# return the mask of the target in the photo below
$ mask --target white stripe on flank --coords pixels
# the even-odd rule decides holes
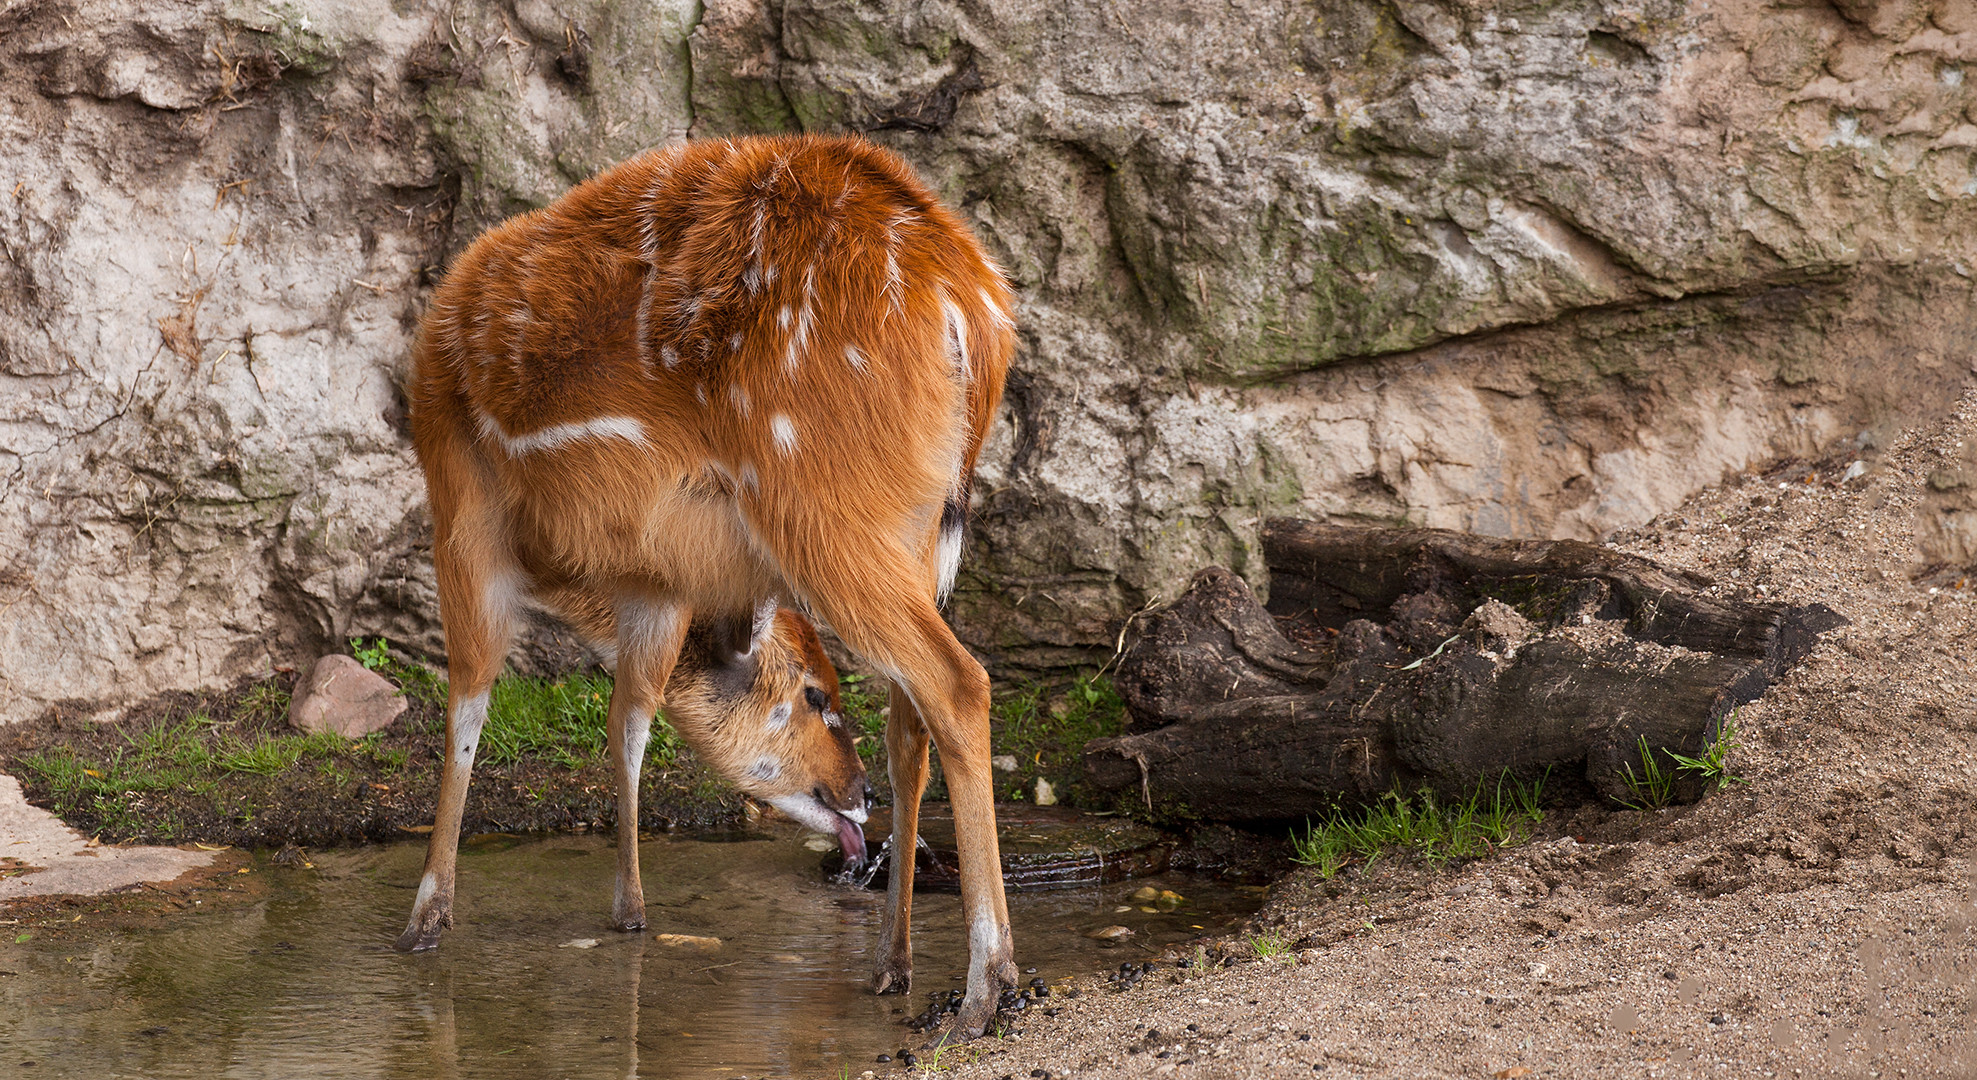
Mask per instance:
[[[883,290],[888,296],[892,310],[896,313],[902,310],[901,272],[893,252],[889,249],[886,256],[887,282]]]
[[[952,358],[956,374],[965,388],[972,374],[967,349],[967,328],[964,317],[959,307],[943,294],[941,304],[947,318],[947,328],[952,341]]]
[[[636,354],[643,373],[650,379],[653,375],[650,360],[650,343],[649,338],[650,312],[658,275],[656,269],[648,269],[636,315],[635,333],[637,340]]]
[[[647,443],[643,425],[635,418],[623,416],[605,416],[579,422],[559,424],[520,436],[508,436],[490,414],[481,411],[477,419],[482,436],[496,440],[512,458],[532,452],[555,449],[583,439],[621,439],[640,447]]]
[[[791,420],[785,415],[779,413],[772,416],[770,423],[772,436],[779,450],[786,456],[794,455],[797,443],[797,435],[795,427]]]
[[[987,289],[981,289],[980,295],[984,305],[988,311],[991,321],[1004,330],[1014,329],[1014,321],[1010,314],[1001,307]]]

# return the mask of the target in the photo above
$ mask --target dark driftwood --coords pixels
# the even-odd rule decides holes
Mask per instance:
[[[1139,621],[1116,678],[1134,724],[1132,734],[1088,744],[1085,769],[1095,788],[1133,793],[1165,816],[1238,821],[1285,820],[1321,813],[1343,800],[1368,800],[1399,785],[1461,794],[1483,777],[1580,770],[1596,791],[1617,801],[1631,798],[1623,770],[1641,771],[1640,738],[1672,772],[1671,751],[1697,757],[1717,733],[1721,720],[1809,653],[1819,633],[1845,621],[1827,609],[1721,599],[1703,593],[1707,580],[1587,543],[1510,541],[1437,530],[1378,530],[1279,519],[1265,526],[1272,601],[1266,612],[1240,578],[1221,568],[1204,569],[1181,599]],[[1699,795],[1699,778],[1681,775],[1675,797]]]

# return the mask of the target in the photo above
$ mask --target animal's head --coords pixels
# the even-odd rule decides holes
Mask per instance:
[[[809,828],[838,836],[848,867],[862,863],[866,852],[862,828],[874,793],[841,711],[839,680],[811,624],[798,612],[766,605],[751,619],[718,617],[693,622],[666,690],[666,711],[681,734],[707,762],[749,796],[769,803]]]

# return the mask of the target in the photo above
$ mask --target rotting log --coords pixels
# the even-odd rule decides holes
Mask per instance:
[[[1485,777],[1580,773],[1596,792],[1619,803],[1635,798],[1625,772],[1643,773],[1641,739],[1673,781],[1676,801],[1698,797],[1702,779],[1676,769],[1671,753],[1699,757],[1717,736],[1723,719],[1808,654],[1820,633],[1847,621],[1822,605],[1794,606],[1711,596],[1707,579],[1585,542],[1503,540],[1441,530],[1384,530],[1275,519],[1263,531],[1272,602],[1266,611],[1242,580],[1219,566],[1201,571],[1181,598],[1135,622],[1115,678],[1133,723],[1128,735],[1092,741],[1084,752],[1088,779],[1095,789],[1131,795],[1162,818],[1237,821],[1296,820],[1402,787],[1460,796]]]

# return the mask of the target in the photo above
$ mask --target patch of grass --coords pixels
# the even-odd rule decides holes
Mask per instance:
[[[877,771],[883,753],[886,718],[881,711],[888,706],[889,695],[883,682],[861,674],[847,674],[840,678],[840,712],[855,734],[856,747],[868,770]]]
[[[1125,726],[1124,704],[1108,678],[1097,674],[1081,676],[1059,695],[1050,696],[1045,687],[1034,685],[1019,687],[992,705],[991,753],[1015,757],[1019,768],[1007,781],[1011,794],[1026,797],[1039,777],[1049,780],[1061,801],[1076,805],[1082,800],[1083,749],[1090,740],[1119,734]]]
[[[1268,959],[1289,954],[1292,944],[1280,934],[1266,932],[1249,936],[1247,940],[1251,948],[1259,959]]]
[[[1649,744],[1646,736],[1642,734],[1637,742],[1641,771],[1637,774],[1632,763],[1627,764],[1622,778],[1632,798],[1619,800],[1626,808],[1640,811],[1659,810],[1668,806],[1673,799],[1675,776],[1674,772],[1663,768],[1655,751]]]
[[[1700,757],[1691,757],[1670,752],[1669,756],[1675,761],[1680,771],[1695,772],[1704,781],[1706,790],[1721,790],[1733,783],[1745,783],[1745,778],[1737,776],[1730,771],[1728,759],[1730,755],[1740,748],[1740,738],[1735,726],[1735,710],[1721,719],[1716,735]]]
[[[1338,808],[1323,822],[1308,823],[1302,835],[1292,833],[1293,860],[1316,868],[1327,880],[1355,861],[1369,866],[1389,850],[1406,852],[1437,866],[1452,859],[1478,857],[1525,841],[1543,817],[1542,800],[1543,776],[1527,784],[1505,771],[1494,782],[1480,781],[1467,799],[1447,803],[1427,788],[1411,795],[1397,790],[1386,793],[1373,805],[1349,812]]]
[[[1125,727],[1124,703],[1103,675],[1085,675],[1054,695],[1051,687],[1041,684],[1020,684],[1002,689],[991,704],[991,755],[1015,757],[1017,771],[995,773],[998,797],[1013,801],[1029,800],[1039,777],[1049,780],[1061,803],[1082,805],[1083,748],[1090,739],[1119,734]],[[875,785],[886,785],[884,735],[889,697],[883,680],[850,673],[841,678],[842,711],[858,736],[857,746]],[[935,800],[948,798],[937,753],[932,760],[925,798]]]

